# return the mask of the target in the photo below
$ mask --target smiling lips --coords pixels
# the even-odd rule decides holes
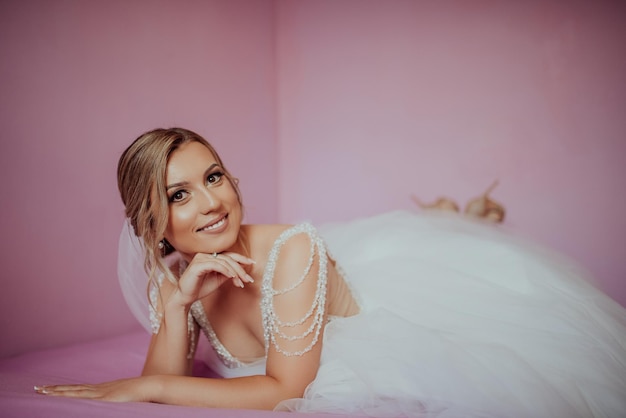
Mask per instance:
[[[226,219],[228,215],[223,216],[225,217],[220,218],[217,222],[213,223],[210,224],[198,230],[198,232],[212,231],[218,229],[224,225],[226,221]]]

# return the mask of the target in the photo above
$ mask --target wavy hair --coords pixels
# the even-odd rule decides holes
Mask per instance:
[[[243,211],[242,199],[237,180],[227,170],[217,152],[203,137],[189,130],[177,127],[166,129],[154,129],[139,136],[122,154],[118,163],[117,175],[118,187],[125,210],[125,214],[129,219],[135,234],[143,240],[144,260],[144,267],[152,284],[159,270],[170,280],[175,282],[175,278],[163,257],[175,250],[162,238],[168,225],[169,208],[166,190],[166,177],[167,165],[171,154],[183,144],[197,142],[205,146],[211,153],[223,170],[225,176],[236,191],[239,203]],[[164,244],[163,248],[158,248],[161,240]],[[240,235],[237,241],[243,240]]]

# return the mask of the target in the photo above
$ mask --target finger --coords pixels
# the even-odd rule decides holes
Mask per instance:
[[[79,384],[70,384],[68,385],[52,385],[36,386],[34,387],[35,391],[46,391],[50,392],[53,391],[58,392],[81,389],[88,389],[91,385]]]
[[[180,283],[192,277],[199,279],[211,278],[216,276],[209,274],[214,272],[224,276],[227,278],[235,278],[238,274],[226,261],[215,259],[216,260],[197,261],[190,265],[181,278]]]
[[[212,261],[220,263],[223,265],[228,267],[233,274],[226,276],[233,279],[233,283],[238,287],[242,287],[243,282],[251,283],[255,281],[242,267],[238,260],[241,260],[247,264],[249,264],[250,259],[239,254],[231,252],[216,254],[198,254],[196,257],[203,262],[207,262],[209,263]],[[241,280],[236,280],[236,276],[240,279]]]
[[[67,390],[65,391],[54,391],[44,392],[42,393],[48,396],[63,397],[72,398],[87,398],[91,399],[99,397],[94,391],[88,390]]]
[[[236,273],[232,277],[217,273],[218,272],[214,271],[205,275],[205,279],[201,286],[208,293],[212,292],[224,284],[226,281],[231,280],[233,284],[237,287],[243,288],[244,284],[242,280]]]
[[[242,255],[238,253],[230,252],[224,252],[226,253],[221,253],[222,255],[226,255],[230,257],[236,261],[241,264],[251,265],[256,264],[256,261],[252,259]]]
[[[94,390],[92,386],[86,385],[56,385],[54,386],[49,386],[35,387],[35,390],[37,393],[51,396],[70,397],[85,398],[95,398],[100,395]]]
[[[216,261],[218,260],[209,262],[210,263],[221,263],[220,273],[216,267],[216,270],[205,272],[201,285],[204,290],[210,293],[218,288],[229,279],[232,280],[233,284],[238,287],[243,288],[244,284],[240,276],[240,274],[232,264],[225,260]],[[228,274],[221,273],[226,270]]]
[[[232,278],[239,275],[237,270],[236,270],[233,262],[230,257],[217,254],[213,255],[205,254],[197,254],[192,263],[196,264],[201,263],[205,268],[209,268],[214,265],[218,265],[223,267],[227,269],[227,271],[220,269],[214,270],[223,274],[227,277]]]
[[[199,280],[187,279],[182,279],[178,282],[180,293],[194,300],[201,298],[215,291],[227,281],[231,280],[236,287],[243,288],[244,283],[236,271],[235,273],[230,264],[225,260],[219,261],[207,261],[205,266],[200,266],[205,273],[201,273],[197,276]]]
[[[241,281],[249,283],[253,283],[254,279],[246,272],[239,262],[230,255],[231,254],[239,255],[235,253],[231,253],[229,254],[222,254],[222,256],[218,258],[223,260],[228,263],[230,267],[234,270]]]

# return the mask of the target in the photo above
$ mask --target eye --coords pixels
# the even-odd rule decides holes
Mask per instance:
[[[184,190],[180,190],[175,192],[170,196],[169,201],[173,203],[182,201],[186,196],[186,192]]]
[[[207,177],[207,184],[214,184],[219,183],[219,182],[222,178],[224,175],[224,173],[220,172],[216,172],[209,174]]]

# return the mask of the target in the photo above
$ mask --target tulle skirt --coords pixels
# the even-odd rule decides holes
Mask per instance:
[[[285,401],[276,409],[304,412],[322,412],[389,417],[626,417],[626,310],[594,287],[583,272],[568,260],[501,232],[497,226],[470,221],[457,216],[418,215],[406,212],[394,212],[376,217],[319,228],[331,253],[344,270],[346,277],[361,306],[361,314],[348,318],[333,318],[326,328],[320,369],[316,378],[307,389],[304,398]]]

